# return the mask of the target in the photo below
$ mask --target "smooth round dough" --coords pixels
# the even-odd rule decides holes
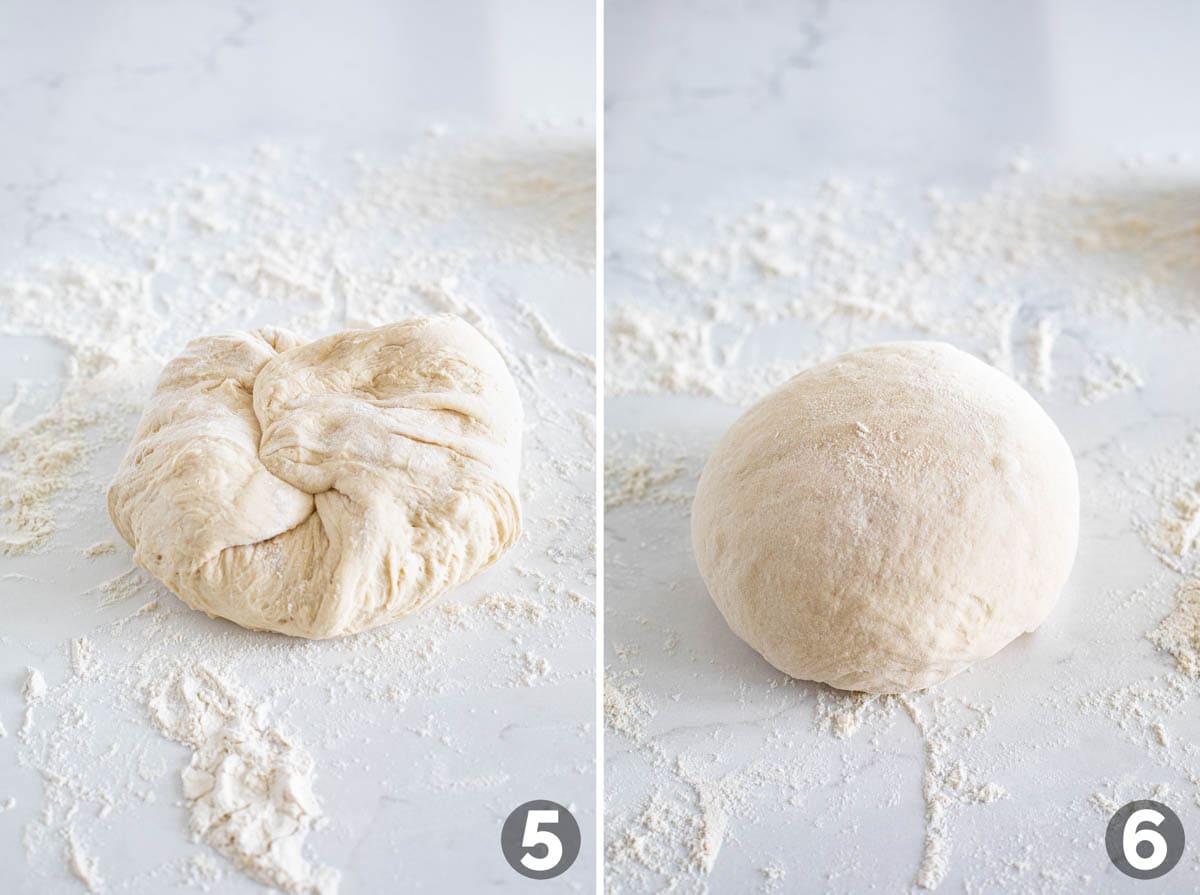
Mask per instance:
[[[251,628],[313,639],[360,632],[412,612],[495,561],[521,532],[518,487],[522,410],[514,381],[496,349],[463,319],[438,317],[338,333],[306,344],[286,331],[269,329],[198,338],[166,366],[108,494],[109,515],[141,564],[191,607]]]
[[[934,686],[995,653],[1045,620],[1069,574],[1078,543],[1079,491],[1074,458],[1064,438],[1036,401],[1009,377],[952,346],[936,342],[899,342],[853,351],[801,373],[754,405],[725,434],[702,472],[692,511],[692,538],[699,569],[717,606],[734,632],[781,670],[797,678],[870,693],[894,693]]]

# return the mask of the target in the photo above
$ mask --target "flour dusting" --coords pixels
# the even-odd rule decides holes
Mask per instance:
[[[560,720],[552,704],[588,705],[594,622],[594,332],[563,300],[591,302],[595,251],[594,139],[584,127],[540,125],[513,134],[441,134],[385,154],[265,145],[187,165],[49,187],[41,200],[51,222],[0,271],[0,342],[43,352],[55,375],[19,381],[0,401],[0,552],[62,571],[46,581],[20,571],[0,578],[20,599],[36,593],[62,639],[52,644],[22,616],[18,637],[49,657],[26,689],[14,772],[41,781],[45,795],[21,835],[29,873],[110,891],[180,885],[217,892],[239,874],[289,892],[333,892],[342,869],[321,855],[364,838],[370,814],[341,808],[387,798],[419,814],[424,800],[486,790],[470,810],[491,812],[526,795],[527,770],[495,774],[493,742],[505,720],[466,707],[484,697],[503,705],[519,687],[521,704]],[[311,337],[448,311],[466,316],[506,358],[534,426],[526,437],[522,494],[527,533],[487,576],[399,625],[342,641],[304,643],[246,632],[191,611],[135,564],[108,524],[104,493],[163,364],[195,336],[271,324]],[[558,720],[524,751],[543,777],[590,793],[589,762],[555,764],[566,748],[585,741],[585,726]],[[105,858],[114,837],[143,822],[161,825],[170,848],[171,806],[182,800],[188,819],[170,860],[135,854],[118,864]]]
[[[235,682],[225,680],[202,665],[194,670],[179,670],[152,687],[147,706],[157,727],[167,736],[193,749],[189,765],[182,773],[183,792],[190,809],[192,833],[230,859],[236,867],[265,884],[293,893],[336,895],[340,874],[328,866],[314,866],[305,854],[306,837],[324,818],[314,792],[315,772],[313,759],[294,734],[285,732],[271,722],[269,704],[257,702]]]
[[[879,858],[868,837],[883,834],[911,849],[911,865],[887,870],[902,887],[979,893],[1084,891],[1096,884],[1095,865],[1074,855],[1079,829],[1102,823],[1126,800],[1150,797],[1154,786],[1112,780],[1101,805],[1082,797],[1028,823],[1015,807],[1031,799],[1070,798],[1048,767],[1070,762],[1073,738],[1117,737],[1147,757],[1147,773],[1178,781],[1168,795],[1179,804],[1200,803],[1200,766],[1181,729],[1194,726],[1198,639],[1196,597],[1200,569],[1200,434],[1164,407],[1160,390],[1175,371],[1163,358],[1200,326],[1200,257],[1193,173],[1172,160],[1136,161],[1094,174],[1061,171],[1022,152],[989,183],[976,187],[934,185],[916,191],[883,178],[834,175],[745,202],[699,198],[682,208],[643,209],[636,232],[610,239],[605,345],[607,564],[606,718],[611,752],[607,839],[609,893],[655,890],[702,893],[745,883],[746,866],[762,868],[761,891],[785,890],[805,867],[761,844],[783,834],[825,842],[816,888],[849,893],[868,889]],[[696,480],[718,437],[746,406],[808,366],[848,350],[900,338],[948,340],[1016,378],[1059,420],[1074,448],[1085,492],[1086,539],[1072,581],[1045,629],[937,691],[887,698],[845,694],[773,675],[727,631],[694,571],[687,516]],[[756,797],[751,790],[764,760],[792,784]],[[1012,831],[998,843],[961,833],[963,819]],[[1022,652],[1055,668],[1054,687],[1024,671]],[[1055,720],[1011,740],[1014,719],[1032,715]],[[1122,583],[1095,592],[1097,568]],[[1163,347],[1149,352],[1136,333],[1152,333]],[[909,830],[918,803],[925,823]],[[859,429],[864,451],[876,434]]]

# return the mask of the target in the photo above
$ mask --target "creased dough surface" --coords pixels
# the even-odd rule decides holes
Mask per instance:
[[[1079,483],[1070,447],[1038,403],[1009,377],[947,343],[902,341],[850,352],[798,375],[751,407],[724,435],[702,472],[691,514],[695,556],[709,592],[732,629],[776,667],[797,678],[873,693],[893,693],[933,686],[997,652],[1020,634],[1037,629],[1052,608],[1073,564],[1079,533]]]
[[[198,338],[166,366],[108,494],[109,515],[141,564],[192,607],[250,628],[323,639],[361,631],[410,613],[493,562],[514,543],[520,532],[518,485],[522,412],[515,384],[498,351],[464,320],[446,316],[347,331],[307,343],[279,329]]]

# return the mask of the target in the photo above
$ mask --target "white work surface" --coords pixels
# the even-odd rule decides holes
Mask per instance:
[[[615,0],[606,12],[606,439],[605,607],[607,888],[612,892],[907,892],[923,881],[943,892],[1187,892],[1200,884],[1200,703],[1196,678],[1183,670],[1198,646],[1195,631],[1171,652],[1148,640],[1195,571],[1194,520],[1200,368],[1194,327],[1200,294],[1200,119],[1195,116],[1200,12],[1193,3],[777,2],[736,4]],[[935,691],[867,703],[778,673],[731,632],[707,595],[691,554],[688,507],[703,460],[749,400],[830,353],[898,338],[942,338],[1014,372],[1060,426],[1078,459],[1083,531],[1075,567],[1058,604],[1042,628]],[[1119,804],[1156,797],[1177,811],[1191,840],[1179,866],[1155,882],[1123,877],[1105,855],[1105,825]],[[1035,356],[1040,339],[1053,366]]]
[[[594,8],[589,2],[97,4],[7,3],[0,32],[0,313],[0,517],[8,555],[0,554],[0,876],[3,893],[38,893],[103,892],[266,891],[205,843],[193,841],[180,778],[192,750],[161,735],[146,706],[156,679],[210,664],[262,710],[268,728],[311,755],[322,822],[302,846],[309,860],[341,872],[340,892],[592,891],[595,872],[594,596]],[[108,521],[104,492],[161,366],[193,336],[270,323],[313,337],[342,328],[449,310],[467,317],[500,346],[518,381],[526,414],[523,471],[524,535],[509,554],[434,606],[374,633],[322,644],[251,632],[192,611],[140,570]],[[504,862],[499,840],[502,821],[521,802],[549,798],[573,809],[585,844],[574,867],[550,883],[521,878]],[[48,685],[24,731],[26,668],[39,669]],[[82,664],[71,662],[70,644],[81,637],[91,644]],[[112,540],[115,551],[85,557],[89,545]]]

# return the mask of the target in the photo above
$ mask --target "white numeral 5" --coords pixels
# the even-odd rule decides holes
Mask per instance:
[[[521,857],[520,863],[528,869],[535,872],[547,871],[557,866],[563,855],[563,845],[558,836],[548,830],[539,829],[541,824],[558,824],[559,812],[555,810],[528,810],[522,841],[524,849],[530,849],[540,844],[547,845],[547,854],[539,859],[527,853]]]

